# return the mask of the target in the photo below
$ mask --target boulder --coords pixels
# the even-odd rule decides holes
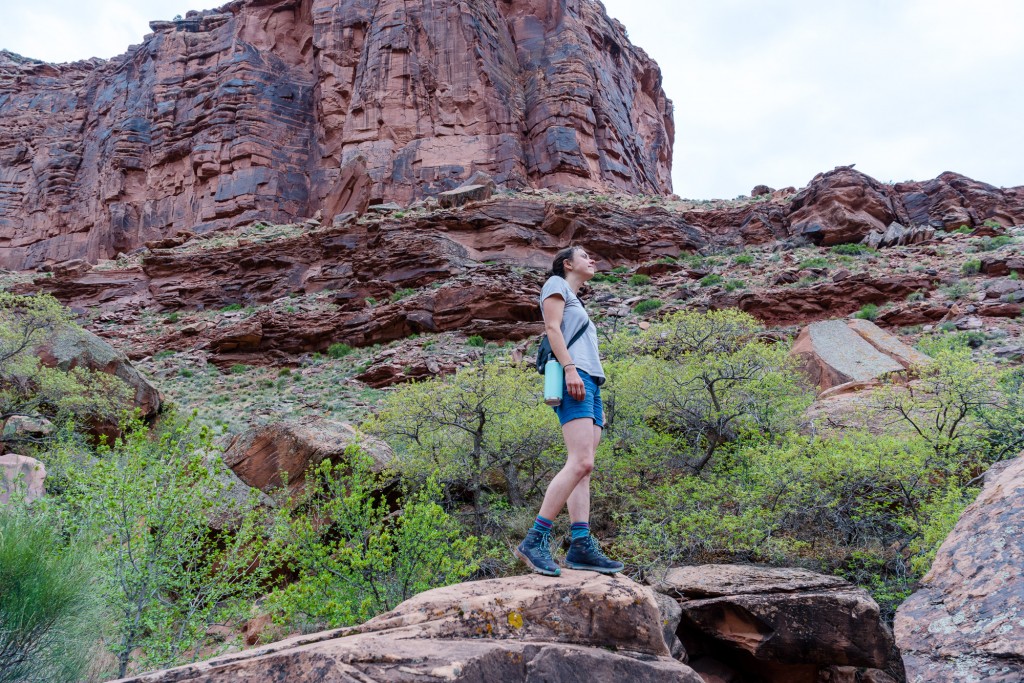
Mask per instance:
[[[367,171],[367,161],[364,155],[357,154],[343,164],[339,170],[338,179],[324,200],[323,215],[327,221],[335,222],[336,217],[352,213],[356,217],[363,215],[367,210],[370,204],[372,182]]]
[[[802,330],[795,341],[791,354],[800,359],[801,368],[810,382],[822,391],[851,382],[863,382],[905,370],[905,366],[879,350],[860,335],[856,330],[840,320],[831,320],[811,324]]]
[[[893,222],[909,222],[898,196],[891,188],[849,167],[838,167],[833,171],[815,176],[807,187],[793,198],[788,217],[792,234],[804,236],[819,246],[827,246],[850,242],[859,242],[873,231],[884,233]]]
[[[0,456],[0,504],[6,504],[15,493],[23,497],[26,502],[31,502],[43,496],[45,492],[44,483],[46,475],[45,466],[36,459],[16,454],[11,453]]]
[[[880,681],[882,674],[902,681],[902,667],[894,654],[892,634],[881,620],[878,606],[867,592],[841,579],[800,569],[759,567],[738,565],[707,565],[671,569],[654,588],[677,599],[683,611],[678,633],[689,654],[691,665],[698,671],[708,671],[709,680],[762,681],[769,683],[820,683],[823,676],[836,674],[837,668],[847,667],[861,677],[870,674]]]
[[[766,195],[770,195],[775,194],[776,190],[766,185],[761,184],[754,186],[750,193],[750,197],[757,197]]]
[[[274,680],[302,683],[317,681],[403,681],[482,683],[573,682],[704,683],[687,665],[670,657],[664,640],[658,607],[650,590],[627,579],[568,570],[556,578],[532,575],[465,583],[425,592],[360,626],[303,636],[200,663],[124,680],[141,683],[231,680],[241,683]]]
[[[930,570],[922,580],[919,589],[899,607],[895,620],[896,642],[902,651],[910,683],[962,683],[973,681],[992,683],[1014,683],[1024,680],[1024,580],[1020,571],[1024,563],[1024,535],[1020,531],[1024,518],[1024,457],[994,465],[985,476],[984,488],[978,497],[964,512],[953,530],[940,547]]]
[[[248,486],[267,492],[282,487],[286,472],[289,489],[295,491],[302,487],[308,470],[326,460],[341,462],[349,446],[358,445],[373,458],[375,471],[381,471],[389,465],[393,457],[390,448],[383,442],[360,432],[349,424],[334,422],[316,417],[276,422],[256,426],[232,438],[223,455],[224,463]]]
[[[453,208],[458,207],[473,201],[481,201],[489,199],[492,196],[493,188],[487,185],[468,185],[449,191],[440,193],[437,197],[441,207],[446,208]]]
[[[132,366],[125,354],[119,351],[102,339],[89,331],[74,327],[67,326],[56,331],[53,336],[38,347],[35,352],[43,364],[66,371],[79,367],[116,376],[126,383],[133,392],[133,404],[141,413],[144,418],[153,418],[160,410],[162,401],[159,391]],[[101,426],[96,426],[102,431],[117,425]]]
[[[15,415],[8,418],[3,424],[2,430],[0,430],[0,439],[8,441],[16,441],[42,438],[52,434],[55,428],[53,424],[44,418],[39,417],[35,418],[22,415]]]

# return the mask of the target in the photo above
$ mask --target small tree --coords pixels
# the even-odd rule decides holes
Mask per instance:
[[[73,682],[81,679],[98,644],[97,631],[101,623],[100,603],[96,598],[92,583],[95,569],[87,544],[76,538],[69,540],[62,532],[60,521],[40,503],[29,509],[13,501],[9,504],[0,504],[0,683],[30,682],[49,683]]]
[[[484,492],[503,485],[512,506],[521,506],[538,493],[538,489],[561,464],[563,458],[553,458],[553,451],[562,444],[558,423],[542,400],[540,381],[535,373],[502,363],[481,361],[450,378],[407,385],[390,394],[378,416],[364,427],[390,440],[400,457],[400,466],[406,472],[422,479],[434,473],[446,487],[467,489],[472,504],[478,534],[484,531]]]
[[[265,556],[264,527],[254,504],[241,511],[238,527],[232,534],[215,534],[210,528],[208,519],[222,509],[221,497],[227,485],[217,475],[218,460],[206,429],[194,429],[191,421],[169,416],[153,437],[138,418],[125,422],[123,436],[111,446],[101,445],[98,459],[67,468],[70,486],[64,497],[81,524],[98,538],[101,573],[100,591],[112,615],[110,648],[118,658],[118,676],[125,676],[135,650],[142,648],[144,665],[163,666],[196,658],[209,625],[229,619],[250,606],[265,581],[270,563]]]
[[[639,422],[659,433],[673,436],[679,453],[686,454],[687,465],[697,474],[706,467],[718,449],[737,440],[743,433],[778,434],[788,429],[811,400],[809,393],[800,387],[794,363],[783,344],[768,344],[757,337],[762,327],[750,316],[735,309],[705,313],[682,311],[652,327],[633,341],[627,341],[634,358],[615,396],[620,415],[625,421]]]
[[[343,463],[324,462],[308,475],[303,492],[283,497],[275,528],[275,541],[281,546],[286,563],[299,579],[270,595],[268,603],[280,621],[297,622],[304,628],[351,625],[391,609],[420,591],[461,581],[476,570],[477,540],[473,537],[465,538],[460,528],[435,500],[440,494],[437,486],[431,480],[417,492],[405,495],[394,514],[382,493],[393,481],[393,473],[372,471],[372,460],[357,447],[347,448]]]

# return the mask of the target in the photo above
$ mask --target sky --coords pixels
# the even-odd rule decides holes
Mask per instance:
[[[881,181],[926,180],[948,169],[1001,187],[1024,185],[1024,4],[1017,0],[603,0],[609,14],[623,22],[633,43],[645,49],[662,67],[664,89],[675,105],[674,189],[686,198],[730,198],[749,193],[753,185],[764,184],[777,188],[806,185],[815,174],[848,163]],[[119,55],[149,32],[148,21],[224,4],[199,0],[0,0],[0,46],[25,56],[56,62]]]

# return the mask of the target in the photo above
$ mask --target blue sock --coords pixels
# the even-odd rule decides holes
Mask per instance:
[[[550,533],[553,523],[553,521],[538,515],[532,529],[542,533]]]
[[[571,530],[572,540],[575,540],[586,537],[590,535],[590,527],[588,522],[574,522],[571,526]]]

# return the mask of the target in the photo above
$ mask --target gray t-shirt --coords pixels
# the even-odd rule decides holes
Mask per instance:
[[[598,384],[602,384],[605,377],[599,356],[597,332],[580,300],[575,296],[566,280],[558,276],[551,276],[544,285],[540,297],[540,303],[542,314],[544,301],[553,294],[559,294],[565,300],[565,307],[561,324],[561,330],[566,343],[586,324],[588,330],[569,349],[570,355],[578,370],[585,371],[593,378],[598,378]]]

